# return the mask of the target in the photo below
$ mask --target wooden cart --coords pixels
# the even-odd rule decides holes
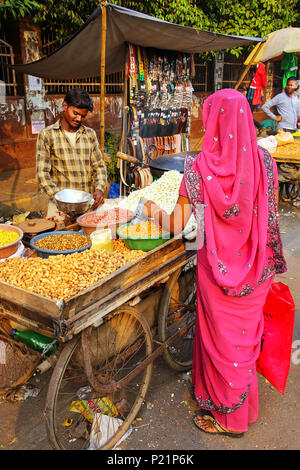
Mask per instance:
[[[272,155],[276,162],[277,163],[278,171],[280,195],[280,199],[286,202],[294,202],[300,194],[300,140],[296,140],[291,144],[287,144],[283,146],[277,147],[276,151]]]
[[[51,445],[56,449],[78,449],[92,447],[107,449],[114,447],[131,426],[145,398],[150,380],[153,360],[162,354],[170,366],[176,370],[181,371],[191,369],[193,334],[196,299],[195,268],[196,251],[190,242],[185,244],[180,237],[175,237],[141,258],[126,265],[80,293],[62,302],[52,300],[0,281],[0,307],[2,316],[8,320],[53,338],[60,344],[57,352],[48,359],[54,363],[54,369],[49,384],[45,409],[46,426]],[[7,373],[13,375],[13,366],[7,363]],[[0,339],[12,343],[11,339],[2,334]],[[14,347],[21,347],[16,342]]]

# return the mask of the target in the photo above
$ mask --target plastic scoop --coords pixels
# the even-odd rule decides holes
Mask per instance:
[[[148,220],[148,217],[144,216],[143,214],[143,210],[144,206],[147,201],[148,200],[144,198],[140,198],[139,202],[135,210],[132,218],[130,224],[133,225],[137,225],[142,222]]]

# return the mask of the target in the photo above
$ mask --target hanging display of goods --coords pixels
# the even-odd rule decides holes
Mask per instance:
[[[153,49],[147,48],[142,48],[139,46],[129,45],[127,74],[129,78],[129,96],[131,123],[130,128],[131,136],[135,136],[138,127],[140,137],[150,137],[160,135],[172,135],[178,132],[172,126],[174,115],[174,110],[180,120],[185,122],[185,127],[182,126],[181,132],[184,132],[188,124],[189,110],[187,109],[191,106],[193,89],[190,79],[190,67],[191,59],[189,55],[179,54],[171,52],[163,52]]]

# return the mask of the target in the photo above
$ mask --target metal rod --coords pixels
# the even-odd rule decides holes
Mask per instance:
[[[83,351],[85,372],[89,382],[96,391],[102,394],[109,393],[113,393],[128,385],[136,376],[158,357],[171,345],[179,338],[185,334],[194,324],[194,320],[191,320],[188,324],[179,329],[147,357],[125,377],[114,383],[110,384],[101,384],[94,375],[92,368],[90,356],[90,337],[92,329],[88,328],[83,331],[81,338],[81,342]]]
[[[107,27],[106,16],[106,1],[101,1],[102,11],[102,20],[101,43],[101,52],[100,79],[100,83],[101,81],[100,88],[100,149],[103,156],[104,152],[104,146],[105,124],[104,111],[105,89],[105,73],[106,39],[106,31]]]

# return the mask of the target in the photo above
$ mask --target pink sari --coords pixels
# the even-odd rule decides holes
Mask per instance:
[[[204,214],[205,246],[198,251],[197,266],[197,317],[195,334],[192,378],[194,393],[200,408],[210,410],[218,421],[225,427],[233,431],[247,431],[249,422],[254,422],[258,415],[258,396],[256,370],[256,361],[259,355],[263,325],[263,307],[268,290],[275,274],[286,270],[280,238],[275,191],[276,177],[276,166],[268,153],[258,148],[251,110],[245,96],[234,90],[226,89],[215,93],[206,100],[203,107],[203,122],[206,130],[202,145],[202,152],[194,159],[187,157],[183,182],[180,191],[181,195],[189,197],[198,225],[199,204],[205,204]]]

